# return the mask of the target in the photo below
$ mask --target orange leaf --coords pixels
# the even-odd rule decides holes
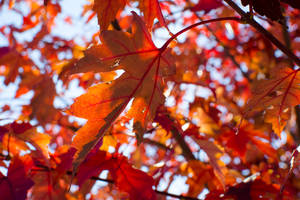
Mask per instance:
[[[164,19],[158,0],[139,0],[139,6],[141,10],[144,14],[145,21],[148,26],[149,30],[152,27],[154,19],[157,18],[162,26],[166,27],[168,30],[168,28]]]
[[[253,93],[253,97],[248,103],[246,107],[246,115],[249,116],[258,111],[266,110],[265,121],[272,123],[273,131],[279,136],[289,118],[290,108],[300,104],[300,89],[299,85],[300,83],[299,70],[293,70],[287,67],[283,67],[273,71],[272,78],[269,80],[259,80],[254,83]]]
[[[110,24],[115,18],[118,12],[124,8],[127,2],[127,0],[95,0],[93,10],[97,13],[98,19],[98,24],[99,24],[102,31],[107,30]],[[166,27],[168,29],[161,10],[160,5],[158,0],[139,0],[139,6],[141,11],[143,12],[145,21],[148,27],[148,29],[151,29],[153,24],[154,19],[157,18],[162,26]]]
[[[95,0],[93,9],[97,14],[98,18],[98,22],[100,26],[101,30],[107,30],[108,27],[112,20],[113,21],[119,10],[121,10],[125,7],[126,3],[127,0]]]
[[[223,151],[213,142],[205,140],[201,140],[194,138],[196,142],[200,147],[200,148],[204,150],[207,155],[212,166],[214,170],[214,172],[216,176],[219,180],[223,187],[224,190],[226,185],[225,179],[225,177],[224,173],[226,169],[224,163],[223,163],[219,160],[221,155],[223,154]]]
[[[134,129],[139,141],[148,125],[154,117],[157,107],[164,102],[164,97],[162,93],[162,77],[174,73],[173,67],[169,61],[169,51],[164,51],[155,47],[147,30],[142,20],[133,12],[134,19],[133,21],[132,34],[116,31],[103,31],[100,36],[102,44],[88,49],[85,53],[85,57],[80,60],[71,72],[72,73],[84,72],[91,70],[101,72],[113,71],[117,69],[123,69],[125,72],[117,79],[109,83],[98,84],[88,89],[87,93],[77,98],[69,111],[72,114],[82,118],[88,119],[86,125],[79,130],[76,137],[74,138],[73,145],[78,151],[73,165],[75,170],[84,159],[88,153],[100,140],[107,129],[117,118],[124,110],[131,100],[133,100],[127,116],[133,119]],[[90,66],[94,66],[92,70]]]

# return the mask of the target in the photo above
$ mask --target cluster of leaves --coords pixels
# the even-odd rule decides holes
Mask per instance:
[[[0,5],[1,12],[14,16],[23,23],[5,21],[0,26],[0,71],[3,91],[12,94],[10,100],[1,99],[0,154],[0,197],[9,200],[36,199],[62,200],[71,199],[165,199],[169,197],[187,199],[299,199],[300,169],[297,165],[299,154],[296,148],[300,141],[300,77],[297,57],[300,53],[299,42],[300,12],[298,3],[288,0],[274,1],[242,0],[238,2],[245,6],[249,5],[250,14],[237,15],[234,0],[200,0],[196,2],[187,0],[160,1],[156,0],[105,0],[83,1],[83,7],[76,12],[82,27],[75,36],[70,37],[56,32],[59,22],[67,29],[76,25],[76,17],[66,13],[64,1],[54,0],[1,0]],[[258,18],[264,26],[260,29],[244,23]],[[100,28],[85,34],[82,30],[87,26],[96,26],[97,22]],[[173,187],[180,188],[187,189],[177,196]],[[75,99],[80,88],[87,91]],[[261,29],[274,36],[278,41],[268,35],[262,35]],[[277,47],[291,53],[284,55]],[[28,103],[21,100],[29,97]],[[154,44],[162,43],[161,48]]]

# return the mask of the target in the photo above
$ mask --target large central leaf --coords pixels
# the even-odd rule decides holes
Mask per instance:
[[[82,118],[88,119],[87,123],[78,131],[76,136],[73,141],[73,146],[78,150],[74,164],[75,170],[91,149],[97,144],[104,134],[107,129],[124,110],[133,98],[131,106],[126,115],[133,119],[134,129],[139,140],[141,138],[148,124],[154,117],[157,107],[164,102],[164,97],[162,93],[162,77],[174,73],[174,67],[169,63],[170,55],[168,50],[160,49],[156,48],[142,20],[133,12],[134,20],[133,18],[132,34],[118,31],[103,31],[100,36],[102,44],[97,46],[92,47],[85,52],[85,56],[80,60],[70,72],[75,73],[91,71],[98,72],[106,72],[121,69],[125,71],[120,77],[110,83],[102,83],[89,88],[87,93],[77,98],[69,110],[72,114]]]

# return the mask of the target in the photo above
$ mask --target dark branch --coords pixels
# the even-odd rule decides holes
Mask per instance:
[[[175,198],[185,200],[200,200],[200,199],[192,197],[180,195],[178,195],[166,192],[157,190],[155,189],[154,191],[158,194],[166,196],[174,197]],[[47,166],[39,165],[38,164],[38,168],[34,168],[32,171],[44,172],[56,170],[53,168],[49,169]],[[106,179],[100,178],[96,176],[93,176],[89,179],[93,180],[98,181],[108,182],[106,183],[114,184],[114,180],[108,179]],[[73,175],[72,171],[67,171],[66,174],[71,176],[72,175]]]
[[[250,15],[246,13],[236,4],[231,0],[224,0],[225,2],[237,12],[241,15],[242,19],[247,23],[248,23],[258,31],[262,34],[268,39],[279,49],[284,53],[299,66],[300,66],[300,59],[288,48],[284,45],[276,38],[269,32],[252,18],[251,17]]]

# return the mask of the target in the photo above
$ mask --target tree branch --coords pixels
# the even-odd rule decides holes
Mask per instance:
[[[185,141],[183,137],[183,135],[181,135],[176,127],[172,126],[171,130],[170,130],[173,136],[179,145],[181,147],[183,156],[189,161],[190,160],[196,160],[196,159],[187,143]]]
[[[262,34],[268,39],[279,49],[284,53],[299,66],[300,66],[300,59],[290,50],[284,45],[276,38],[269,32],[263,27],[253,19],[252,19],[250,15],[246,13],[235,3],[231,0],[224,0],[225,2],[237,12],[239,13],[239,14],[246,23],[248,23],[258,31]]]
[[[169,147],[164,145],[164,144],[161,143],[147,138],[144,138],[143,141],[143,143],[150,144],[148,145],[153,145],[157,147],[166,151],[172,151],[172,148]]]
[[[178,195],[171,193],[166,192],[155,189],[154,191],[158,194],[172,197],[183,200],[200,200],[200,199],[192,197],[180,195]],[[46,166],[41,165],[37,165],[38,168],[36,168],[31,171],[45,172],[49,171],[53,171],[55,169],[51,168],[51,169]],[[96,176],[93,176],[89,179],[93,180],[98,181],[108,182],[106,183],[114,184],[114,180],[108,179],[106,179],[100,178]],[[66,174],[71,176],[74,173],[71,171],[67,171]]]

